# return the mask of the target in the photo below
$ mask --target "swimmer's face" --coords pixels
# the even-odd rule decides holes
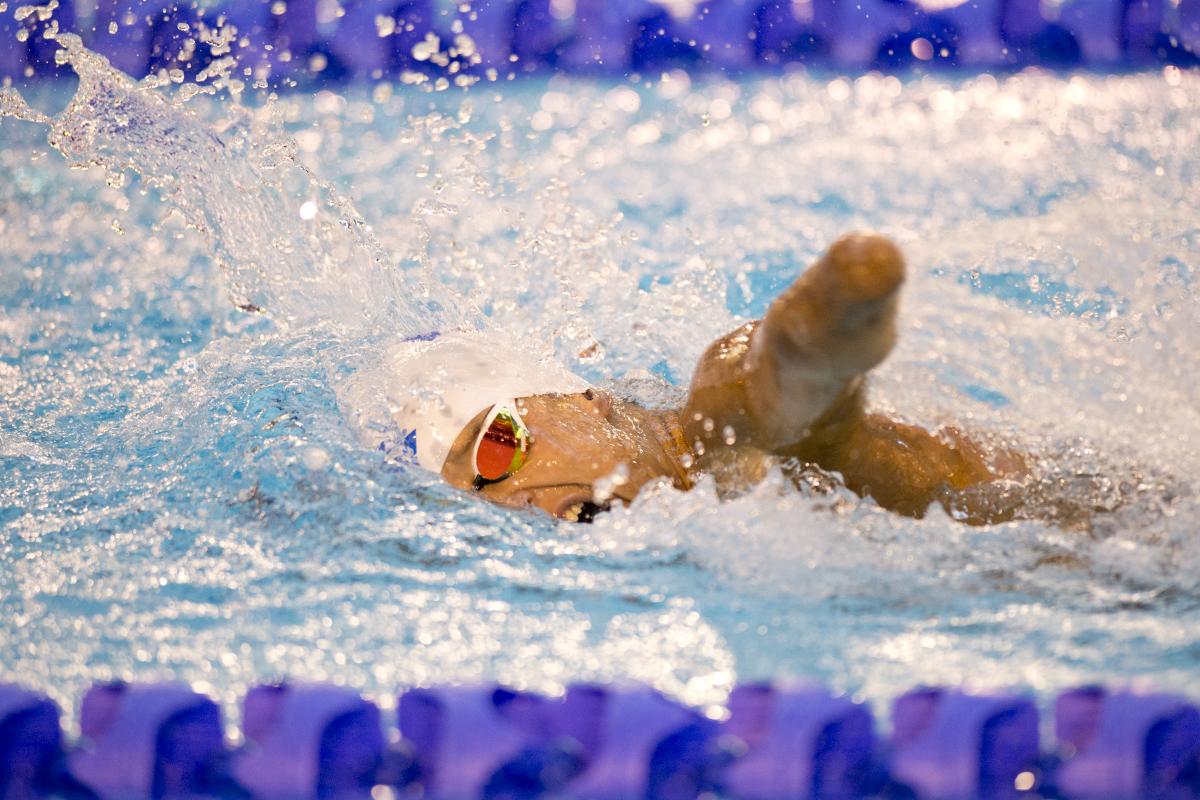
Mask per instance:
[[[535,396],[517,399],[517,409],[529,432],[530,440],[524,464],[512,475],[476,490],[488,500],[513,507],[534,506],[562,519],[588,520],[598,507],[617,502],[629,503],[645,484],[659,477],[676,475],[679,468],[653,431],[649,412],[596,389],[585,393]],[[488,410],[483,410],[458,434],[441,472],[446,481],[459,488],[472,491],[476,479],[471,452]],[[595,495],[596,481],[618,475],[611,499]]]

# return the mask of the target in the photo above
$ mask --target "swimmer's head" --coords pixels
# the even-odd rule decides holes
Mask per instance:
[[[517,343],[488,334],[453,333],[406,341],[390,355],[390,379],[399,390],[388,399],[404,452],[399,454],[444,477],[450,484],[502,505],[536,507],[563,519],[584,520],[614,503],[630,502],[644,485],[665,475],[674,475],[679,485],[688,481],[677,451],[682,447],[681,434],[659,414],[613,398],[609,393],[589,388],[585,381],[551,360],[540,358]],[[490,424],[496,423],[503,442],[484,442]],[[480,458],[496,458],[504,463],[491,472]],[[480,444],[493,452],[480,454]]]
[[[482,409],[457,435],[440,471],[448,483],[465,490],[473,490],[489,501],[516,507],[536,507],[565,520],[584,521],[614,504],[631,502],[643,486],[659,478],[673,475],[681,489],[688,481],[678,456],[683,446],[677,426],[659,414],[622,401],[601,390],[589,389],[581,392],[544,394],[515,398],[515,410],[529,438],[518,467],[497,480],[480,480],[476,448],[493,409]]]
[[[398,436],[408,459],[433,472],[440,472],[453,444],[470,421],[498,403],[529,395],[577,393],[587,390],[587,382],[549,359],[540,358],[519,345],[494,334],[451,332],[410,339],[393,351],[390,366],[390,380],[400,389],[391,399],[391,415],[399,429]]]

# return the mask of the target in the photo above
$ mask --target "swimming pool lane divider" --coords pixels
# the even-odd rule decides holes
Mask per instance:
[[[223,20],[238,29],[230,54],[258,80],[306,85],[390,78],[414,72],[455,81],[466,74],[508,77],[529,73],[562,72],[622,76],[637,73],[653,76],[670,69],[738,74],[796,64],[843,71],[952,67],[970,70],[1019,69],[1031,65],[1125,70],[1172,64],[1195,67],[1200,60],[1200,0],[813,0],[712,0],[694,5],[646,0],[361,0],[342,4],[313,0],[213,0],[202,3],[167,0],[93,0],[93,15],[78,17],[74,0],[61,0],[49,19],[33,12],[16,19],[17,1],[0,14],[0,78],[57,72],[54,43],[45,39],[47,30],[79,33],[87,45],[136,78],[167,68],[194,75],[225,49],[196,39],[200,8],[209,27]]]
[[[0,800],[52,796],[106,800],[204,796],[268,800],[389,796],[449,800],[538,797],[679,800],[701,796],[756,800],[872,797],[929,800],[1036,797],[1091,799],[1200,797],[1200,710],[1184,696],[1087,687],[1062,692],[1053,704],[1054,746],[1040,747],[1038,708],[1029,696],[1005,692],[977,693],[942,688],[917,688],[896,699],[891,708],[892,735],[880,741],[868,706],[811,683],[744,684],[733,689],[723,719],[714,720],[643,685],[575,684],[559,699],[490,684],[408,689],[399,695],[394,729],[376,705],[348,687],[294,683],[253,687],[242,700],[242,745],[233,749],[225,739],[219,706],[183,684],[95,684],[81,699],[79,741],[65,742],[58,705],[39,693],[0,683]]]

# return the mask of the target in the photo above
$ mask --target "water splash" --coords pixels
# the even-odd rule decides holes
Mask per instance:
[[[296,164],[292,142],[271,132],[262,120],[271,118],[269,106],[258,113],[229,101],[217,126],[202,121],[187,102],[198,91],[169,95],[157,75],[135,83],[71,34],[58,35],[60,62],[72,66],[81,81],[65,111],[52,117],[34,112],[10,89],[4,91],[0,114],[50,125],[49,142],[74,168],[103,167],[111,185],[120,187],[133,172],[208,240],[211,256],[224,272],[232,302],[243,311],[267,314],[282,327],[305,327],[324,322],[336,330],[390,330],[402,335],[463,324],[468,316],[446,297],[433,294],[436,286],[387,259],[372,234],[369,226],[346,197]]]
[[[882,700],[918,681],[990,680],[1050,691],[1072,682],[1140,676],[1187,691],[1195,684],[1200,552],[1194,532],[1200,427],[1192,386],[1198,362],[1197,235],[1195,77],[1150,75],[949,79],[796,75],[734,84],[533,82],[454,95],[371,89],[289,96],[257,109],[202,94],[186,100],[98,73],[59,142],[72,160],[168,176],[208,158],[230,182],[208,192],[138,177],[117,188],[94,178],[99,168],[68,174],[15,133],[0,153],[11,175],[0,202],[28,212],[28,226],[5,212],[0,327],[0,397],[17,422],[2,429],[0,510],[6,674],[72,697],[93,677],[170,675],[206,684],[230,701],[245,683],[276,673],[343,680],[384,697],[400,682],[491,677],[551,690],[572,678],[642,676],[696,703],[717,699],[731,679],[805,673]],[[936,510],[923,520],[901,519],[840,490],[799,492],[777,471],[751,493],[721,503],[707,482],[686,495],[662,486],[584,529],[478,504],[422,473],[397,469],[360,444],[341,393],[353,371],[363,396],[384,395],[386,373],[370,371],[389,334],[422,328],[428,298],[408,296],[422,283],[447,312],[478,307],[488,323],[544,343],[592,378],[654,403],[675,401],[701,347],[764,306],[838,233],[867,225],[900,239],[911,264],[899,349],[872,380],[871,403],[920,424],[954,423],[1018,441],[1043,458],[1043,481],[1091,501],[1124,501],[1085,533],[1028,521],[970,530]],[[217,256],[268,318],[236,313],[211,293]],[[369,224],[339,224],[331,191],[352,197]],[[138,191],[142,182],[187,211],[188,230]],[[246,202],[268,227],[269,235],[229,217]],[[379,289],[382,306],[361,307],[362,285]],[[304,208],[333,225],[311,235]],[[173,127],[183,143],[165,151],[158,139]],[[271,260],[279,235],[294,254]],[[91,140],[89,113],[105,120]]]

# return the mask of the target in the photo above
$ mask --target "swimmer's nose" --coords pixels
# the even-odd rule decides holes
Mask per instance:
[[[534,497],[531,491],[525,490],[519,490],[511,494],[506,502],[511,505],[516,506],[528,506],[534,504]]]

